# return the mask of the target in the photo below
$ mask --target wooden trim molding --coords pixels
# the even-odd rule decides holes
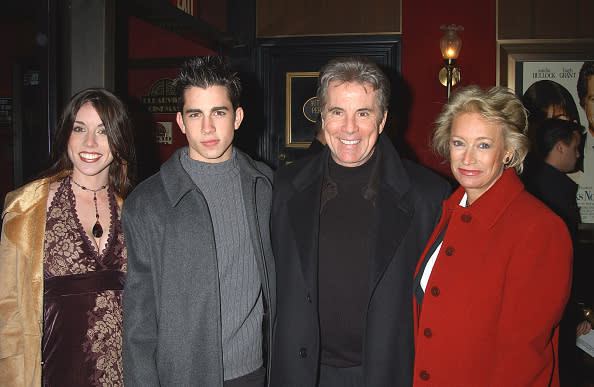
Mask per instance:
[[[594,39],[584,39],[574,40],[570,39],[548,40],[534,40],[499,40],[497,43],[497,65],[496,84],[502,86],[514,88],[516,80],[516,63],[524,61],[549,61],[564,60],[568,61],[575,60],[594,60]]]

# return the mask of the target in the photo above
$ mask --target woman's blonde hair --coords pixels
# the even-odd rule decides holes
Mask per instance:
[[[452,123],[457,116],[462,113],[479,113],[486,123],[496,126],[502,129],[506,149],[513,152],[511,159],[506,164],[506,168],[513,167],[519,175],[522,171],[524,159],[529,149],[529,141],[526,135],[527,127],[527,112],[519,98],[509,89],[501,87],[494,87],[486,90],[474,85],[458,90],[444,107],[435,122],[435,129],[433,139],[433,149],[442,156],[449,159],[449,149]]]

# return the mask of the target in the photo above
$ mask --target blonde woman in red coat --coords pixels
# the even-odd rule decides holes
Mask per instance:
[[[437,126],[433,141],[434,148],[450,161],[452,173],[461,186],[444,204],[441,220],[434,231],[417,267],[414,284],[415,312],[415,355],[414,386],[558,386],[558,326],[570,291],[572,246],[569,234],[563,221],[543,204],[525,191],[518,177],[528,148],[526,135],[526,112],[518,98],[506,89],[496,87],[486,91],[474,86],[461,90],[444,108],[436,122]]]

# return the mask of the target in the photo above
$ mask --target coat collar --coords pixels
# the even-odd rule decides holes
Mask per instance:
[[[186,193],[188,193],[196,187],[188,174],[183,168],[180,158],[184,152],[188,153],[188,146],[176,150],[171,157],[161,166],[160,175],[163,185],[171,206],[175,207]]]
[[[370,256],[370,286],[372,292],[387,267],[394,257],[397,249],[408,230],[414,212],[413,199],[407,196],[411,183],[400,157],[388,139],[380,135],[377,145],[378,161],[376,208],[374,216],[374,230],[375,239]],[[317,288],[317,268],[319,224],[322,185],[324,178],[324,169],[331,154],[327,146],[324,151],[304,161],[299,171],[291,181],[294,192],[288,203],[289,217],[300,258],[304,277],[313,289]]]
[[[407,194],[411,191],[411,182],[403,163],[394,147],[386,137],[380,136],[378,145],[380,150],[379,169],[379,181],[376,202],[376,210],[374,216],[374,232],[375,240],[372,246],[370,265],[370,284],[372,293],[389,264],[395,259],[399,259],[396,255],[396,251],[409,231],[411,222],[414,215],[414,198]]]
[[[389,140],[384,135],[380,135],[376,147],[380,156],[378,161],[379,165],[379,183],[387,186],[392,190],[401,196],[410,189],[410,181],[403,164],[397,152]],[[291,182],[294,189],[298,192],[308,189],[309,186],[316,184],[321,185],[321,180],[323,177],[325,165],[327,164],[330,153],[329,147],[326,146],[324,150],[312,157],[302,161],[303,165]]]
[[[503,173],[499,179],[469,207],[460,207],[459,204],[465,192],[464,187],[459,187],[447,201],[445,205],[450,216],[455,210],[459,209],[471,215],[480,224],[487,228],[491,228],[497,222],[499,218],[514,199],[524,191],[524,186],[513,168],[508,168]]]
[[[2,213],[2,218],[7,213],[12,212],[20,214],[27,212],[31,208],[35,207],[42,202],[46,205],[50,182],[51,182],[50,178],[44,178],[42,179],[36,180],[18,189],[7,194],[6,199],[6,205]]]
[[[6,195],[6,207],[2,213],[2,217],[4,221],[3,232],[8,240],[12,241],[18,250],[28,259],[33,257],[32,263],[33,267],[32,272],[36,275],[41,275],[43,262],[43,249],[45,229],[47,203],[49,188],[52,177],[36,180]],[[6,215],[10,213],[10,217]]]
[[[549,163],[543,162],[540,167],[540,171],[549,179],[553,182],[558,183],[560,187],[556,187],[558,188],[562,187],[570,191],[573,195],[577,194],[578,187],[579,187],[577,183],[569,177],[566,173],[562,172],[558,169]]]
[[[325,165],[327,164],[330,153],[327,146],[323,151],[309,158],[299,162],[304,164],[291,181],[293,192],[287,203],[289,219],[300,259],[303,276],[311,289],[316,289],[317,273],[318,240],[319,228],[319,218],[321,203],[321,192]]]
[[[184,169],[181,163],[180,158],[183,152],[188,152],[188,146],[177,150],[161,167],[160,172],[160,176],[162,180],[166,194],[172,207],[176,206],[183,197],[189,192],[197,188],[188,174]],[[270,178],[262,173],[256,166],[254,161],[236,148],[232,151],[237,153],[239,167],[242,178],[250,177],[254,179],[261,178],[270,183]]]

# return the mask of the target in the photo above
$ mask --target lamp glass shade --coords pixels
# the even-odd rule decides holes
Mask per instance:
[[[461,49],[462,43],[461,39],[457,34],[455,29],[451,29],[447,28],[444,35],[440,40],[440,46],[443,59],[457,59]]]

